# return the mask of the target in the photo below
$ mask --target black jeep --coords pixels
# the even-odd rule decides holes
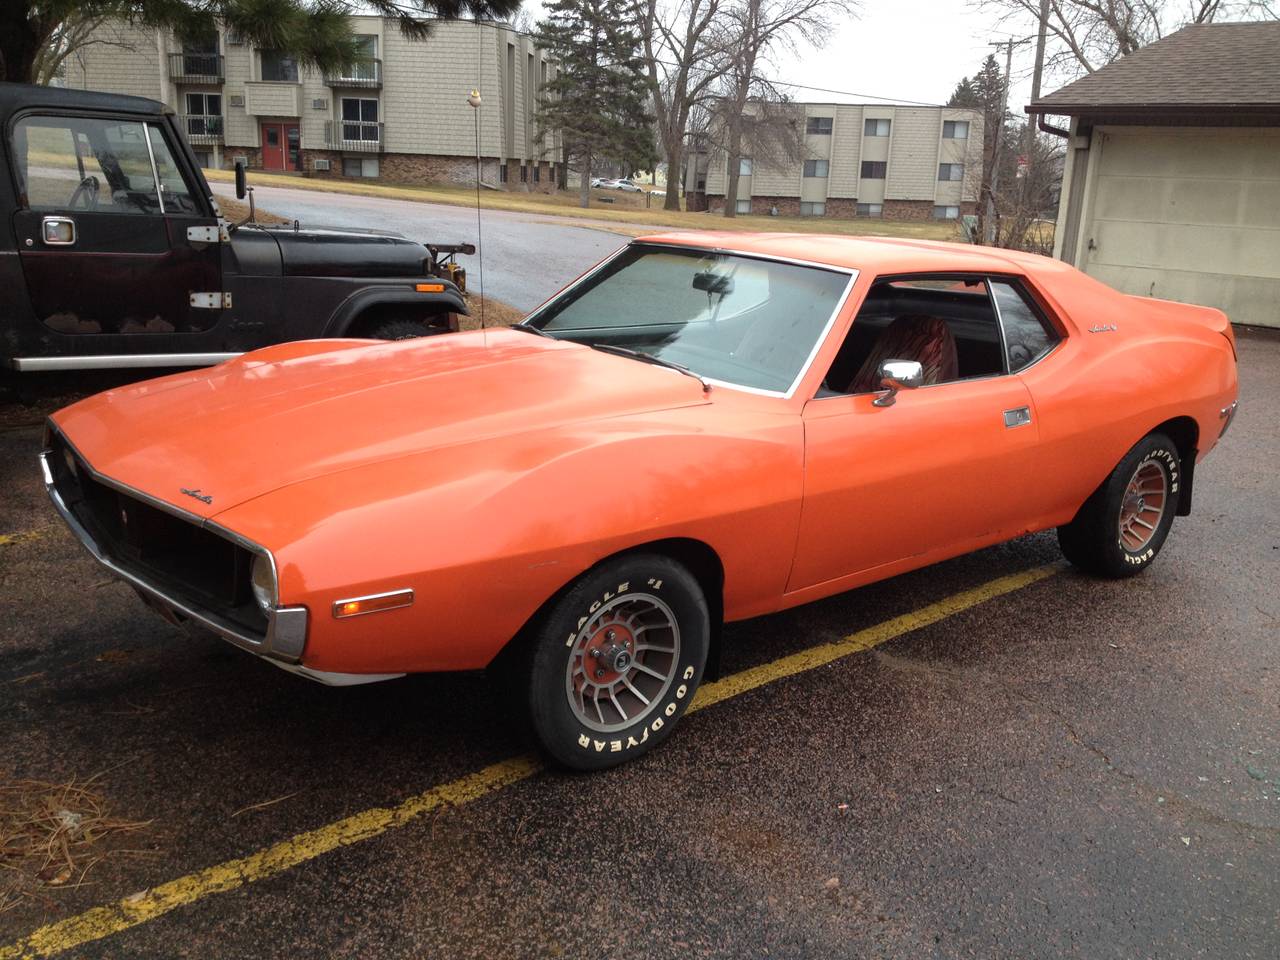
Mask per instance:
[[[387,232],[268,227],[225,222],[170,108],[148,99],[17,84],[0,83],[0,364],[21,371],[202,365],[271,343],[319,337],[399,338],[456,329],[457,316],[468,312],[460,290],[466,278],[452,262],[453,253],[473,253],[471,245],[427,245]],[[244,195],[243,168],[237,170],[238,194]]]

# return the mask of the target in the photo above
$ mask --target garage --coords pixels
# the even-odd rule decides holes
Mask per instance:
[[[1030,105],[1027,112],[1072,117],[1054,255],[1124,292],[1219,307],[1236,323],[1280,327],[1280,78],[1280,23],[1195,25],[1142,49]]]

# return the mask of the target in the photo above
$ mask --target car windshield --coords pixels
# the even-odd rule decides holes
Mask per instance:
[[[529,318],[526,324],[554,337],[589,345],[623,347],[678,364],[711,381],[788,395],[809,362],[853,277],[848,272],[707,250],[634,244]]]

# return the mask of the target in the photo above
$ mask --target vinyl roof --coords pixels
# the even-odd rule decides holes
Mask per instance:
[[[1168,112],[1221,108],[1243,112],[1276,112],[1280,107],[1280,21],[1248,23],[1226,23],[1188,26],[1063,87],[1028,106],[1026,112],[1073,116],[1106,112]]]
[[[680,245],[798,260],[879,275],[906,272],[1024,273],[1030,270],[1044,271],[1061,267],[1060,262],[1044,257],[998,248],[968,244],[897,238],[795,233],[753,233],[730,231],[699,231],[650,235],[639,238],[636,242]]]

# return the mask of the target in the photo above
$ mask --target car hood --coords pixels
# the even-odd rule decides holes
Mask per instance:
[[[503,330],[455,334],[389,343],[362,341],[305,341],[258,351],[209,369],[131,385],[88,398],[53,415],[55,425],[97,472],[198,516],[209,517],[283,486],[373,463],[529,431],[708,402],[698,382],[677,372],[568,343]]]
[[[260,228],[277,242],[281,255],[283,273],[288,276],[416,277],[427,275],[423,260],[429,255],[424,245],[393,232],[347,228],[273,226]]]

